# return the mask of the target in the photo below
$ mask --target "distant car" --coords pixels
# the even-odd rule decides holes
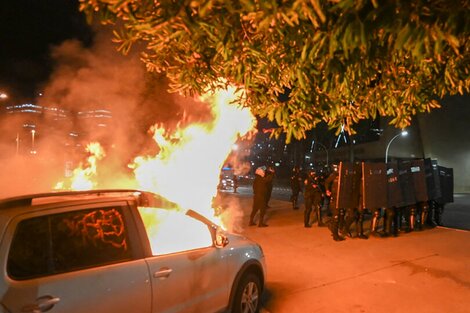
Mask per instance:
[[[219,185],[219,189],[222,190],[234,190],[235,188],[235,183],[233,178],[232,177],[224,176],[220,178]]]
[[[185,213],[170,210],[174,205],[152,193],[133,190],[99,190],[91,191],[38,194],[0,200],[0,264],[2,271],[0,279],[0,313],[34,312],[73,313],[93,312],[101,313],[213,312],[258,312],[265,279],[265,258],[260,246],[244,237],[226,232],[199,214],[190,210]],[[170,223],[174,219],[179,225]]]

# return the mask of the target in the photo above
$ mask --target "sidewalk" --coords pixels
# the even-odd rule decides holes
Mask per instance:
[[[269,228],[243,227],[242,234],[260,243],[266,255],[268,273],[263,303],[265,312],[283,313],[328,312],[432,312],[469,312],[470,298],[470,232],[440,227],[406,234],[402,233],[396,238],[347,239],[341,243],[333,241],[328,228],[319,228],[315,225],[311,228],[303,228],[303,210],[292,211],[289,201],[271,200],[268,216]],[[229,196],[237,199],[245,214],[244,225],[247,225],[247,217],[250,212],[252,199],[247,196],[243,197]]]
[[[446,204],[444,209],[444,213],[442,219],[443,225],[450,228],[453,228],[470,230],[470,194],[454,194],[454,202]]]

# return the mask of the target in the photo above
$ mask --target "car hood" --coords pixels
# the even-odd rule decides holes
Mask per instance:
[[[242,235],[231,233],[225,233],[229,241],[228,246],[226,246],[230,249],[242,249],[245,251],[250,251],[255,254],[259,257],[263,255],[262,249],[260,245],[254,241]]]

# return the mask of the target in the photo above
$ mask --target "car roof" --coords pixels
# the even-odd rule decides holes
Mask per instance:
[[[99,190],[73,191],[65,191],[41,193],[7,198],[0,200],[0,209],[34,206],[40,205],[78,201],[96,200],[123,199],[131,199],[131,198],[139,200],[139,205],[148,205],[150,198],[154,201],[160,197],[152,193],[142,191],[133,189],[101,189]]]

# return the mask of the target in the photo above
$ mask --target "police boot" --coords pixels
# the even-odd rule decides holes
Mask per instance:
[[[406,232],[410,232],[414,231],[415,227],[415,220],[416,218],[414,212],[412,213],[414,214],[410,214],[409,219],[409,223],[408,228]]]
[[[387,216],[385,220],[384,221],[384,231],[382,235],[382,237],[390,237],[388,236],[392,235],[392,224],[393,220],[392,216]]]
[[[392,235],[395,237],[397,237],[399,233],[399,221],[400,217],[399,214],[396,213],[393,217],[392,230]]]
[[[334,216],[331,221],[330,229],[332,233],[333,239],[335,241],[342,241],[346,239],[340,235],[339,235],[338,231],[339,225],[339,216]]]
[[[420,219],[419,224],[419,228],[420,230],[424,230],[426,226],[428,211],[429,208],[427,203],[422,203],[421,206]]]
[[[321,208],[322,208],[321,206],[317,206],[316,209],[316,214],[319,228],[320,227],[324,227],[325,225],[322,220],[322,215]]]
[[[427,225],[432,228],[436,227],[437,225],[437,223],[435,221],[435,210],[436,208],[434,200],[429,203],[429,207],[426,221],[426,225]]]
[[[292,199],[292,201],[293,209],[296,210],[298,209],[297,203],[297,199]]]
[[[400,208],[397,212],[397,232],[401,231],[405,231],[406,229],[405,224],[406,221],[404,212],[404,208]]]
[[[435,211],[435,223],[439,226],[443,226],[442,220],[442,216],[444,209],[443,205],[439,204],[437,204]]]
[[[309,228],[311,227],[310,223],[310,219],[311,209],[309,210],[306,208],[304,212],[304,227]]]
[[[420,219],[419,230],[424,230],[426,226],[427,212],[423,211],[422,213],[421,211]]]
[[[339,209],[338,226],[338,233],[342,233],[344,229],[345,223],[345,218],[344,220],[345,214],[345,213],[344,209]],[[344,235],[343,233],[342,235]]]
[[[368,239],[368,235],[367,237],[364,233],[363,223],[363,219],[360,219],[357,223],[357,237],[361,239]]]
[[[341,231],[342,234],[351,238],[352,238],[352,234],[350,230],[350,227],[352,223],[350,223],[347,219],[344,223],[343,229]]]
[[[379,217],[379,212],[377,211],[376,210],[373,214],[371,221],[370,234],[370,235],[374,236],[378,236],[378,232],[377,232]]]
[[[342,230],[342,233],[347,236],[352,238],[351,227],[351,225],[355,222],[353,221],[357,221],[357,213],[355,210],[351,209],[349,209],[344,222],[344,226]]]

